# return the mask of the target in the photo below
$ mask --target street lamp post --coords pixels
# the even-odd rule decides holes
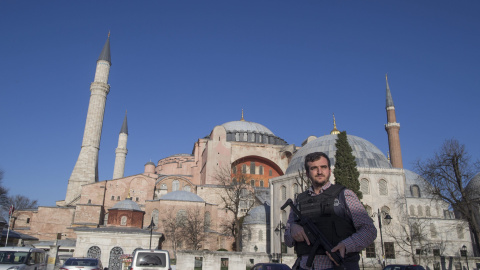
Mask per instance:
[[[275,230],[276,234],[279,235],[279,239],[280,247],[279,245],[280,252],[278,254],[280,262],[281,264],[282,262],[282,230],[286,229],[285,228],[285,226],[281,220],[280,221]]]
[[[151,249],[152,239],[153,229],[155,226],[154,222],[153,221],[153,217],[152,217],[150,225],[146,228],[149,228],[150,230],[150,242],[149,249]]]
[[[466,259],[467,269],[468,270],[469,268],[468,259],[467,252],[467,248],[464,244],[461,248],[461,253],[463,253]]]
[[[381,237],[382,256],[382,265],[384,269],[385,267],[385,255],[383,238],[382,227],[382,216],[383,214],[386,223],[389,224],[392,218],[388,213],[382,211],[381,213],[379,208],[377,212],[378,213],[374,213],[373,216],[377,215],[379,224],[380,235]]]

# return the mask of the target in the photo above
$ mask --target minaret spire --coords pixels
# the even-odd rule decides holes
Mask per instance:
[[[387,124],[385,124],[385,128],[387,132],[388,136],[389,148],[390,161],[393,167],[398,168],[403,168],[403,164],[399,136],[400,124],[396,122],[396,116],[395,109],[388,82],[388,78],[386,73],[386,104],[387,120]]]
[[[333,112],[333,121],[334,127],[330,134],[332,135],[336,135],[340,134],[340,132],[337,128],[336,126],[336,122],[335,117]]]
[[[113,179],[123,178],[124,176],[124,172],[125,166],[126,156],[128,152],[127,147],[128,132],[127,117],[127,112],[126,110],[125,116],[120,132],[118,141],[118,145],[115,151],[116,155],[115,160],[113,176],[112,180]]]
[[[245,121],[244,118],[244,112],[242,108],[241,120],[239,121]]]
[[[108,36],[97,63],[94,80],[91,84],[90,89],[91,92],[82,144],[81,150],[78,158],[68,182],[67,190],[66,194],[65,201],[59,201],[57,205],[62,206],[75,205],[80,197],[81,187],[83,185],[93,183],[98,181],[98,156],[105,109],[106,99],[110,89],[108,82],[109,73],[111,64],[110,51],[110,37]]]

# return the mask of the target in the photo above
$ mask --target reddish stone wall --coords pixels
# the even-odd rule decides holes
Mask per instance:
[[[143,226],[143,222],[144,212],[126,210],[122,210],[112,209],[109,211],[108,220],[108,226],[129,227],[142,228]],[[122,217],[126,216],[126,223],[122,225]]]

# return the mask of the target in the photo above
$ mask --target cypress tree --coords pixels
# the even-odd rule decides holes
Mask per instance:
[[[335,166],[333,173],[335,177],[335,183],[343,185],[347,188],[351,190],[357,195],[360,200],[363,196],[360,190],[359,173],[356,166],[357,166],[354,155],[352,153],[352,149],[348,142],[346,130],[337,135],[336,146],[335,162],[334,166]]]

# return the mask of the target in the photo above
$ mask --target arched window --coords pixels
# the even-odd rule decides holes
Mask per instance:
[[[293,186],[294,195],[296,195],[300,193],[299,190],[299,185],[296,183],[294,183]]]
[[[156,227],[159,225],[159,211],[158,209],[154,209],[152,212],[152,218],[154,223]]]
[[[117,246],[111,249],[110,254],[108,269],[111,270],[121,270],[122,268],[122,262],[121,257],[123,254],[123,250],[122,248]]]
[[[161,184],[160,189],[163,190],[167,190],[167,185],[165,184]]]
[[[418,205],[417,208],[418,216],[423,216],[423,209],[421,205]]]
[[[264,169],[262,165],[260,165],[259,168],[259,174],[262,175],[264,174]]]
[[[379,182],[379,194],[382,195],[388,195],[387,182],[386,180],[382,179]]]
[[[437,237],[437,232],[434,224],[432,222],[430,225],[430,229],[431,237],[433,238]]]
[[[121,221],[120,225],[122,226],[126,226],[127,224],[127,216],[123,216],[121,217]]]
[[[457,235],[458,239],[464,239],[464,231],[462,226],[461,225],[457,225]]]
[[[260,180],[260,187],[264,187],[264,181],[262,180]]]
[[[178,180],[174,180],[172,183],[172,191],[178,191],[180,187],[180,182]]]
[[[250,162],[250,174],[255,174],[255,162]]]
[[[237,173],[237,169],[236,166],[233,166],[232,169],[232,173],[235,174]]]
[[[211,223],[211,219],[210,212],[208,211],[206,211],[204,217],[204,223],[205,229],[210,229]]]
[[[361,178],[360,185],[360,191],[363,192],[361,193],[366,195],[370,194],[369,189],[369,183],[368,179],[363,178],[362,180]]]
[[[430,206],[426,206],[425,208],[426,216],[429,217],[431,216],[431,213]]]
[[[250,182],[250,184],[253,188],[255,185],[255,180],[252,179]]]
[[[372,216],[373,212],[371,207],[367,205],[366,204],[365,208],[369,216]]]
[[[284,225],[285,223],[286,225],[287,219],[287,212],[284,210],[282,210],[281,215],[281,219]]]
[[[414,205],[410,205],[410,214],[411,216],[415,216],[415,206]]]
[[[411,193],[412,197],[419,198],[420,196],[420,190],[418,186],[419,185],[412,185],[411,188]]]
[[[185,221],[187,216],[186,210],[180,210],[177,212],[176,219],[177,224],[184,224]]]
[[[183,190],[186,191],[191,192],[191,187],[189,185],[185,185],[187,186],[184,186]]]
[[[247,165],[246,164],[242,164],[242,173],[246,174],[247,172]]]
[[[97,246],[93,246],[89,248],[87,252],[87,257],[90,258],[95,258],[100,259],[101,257],[101,249]]]
[[[286,199],[286,188],[285,186],[281,186],[281,198],[284,202]]]

